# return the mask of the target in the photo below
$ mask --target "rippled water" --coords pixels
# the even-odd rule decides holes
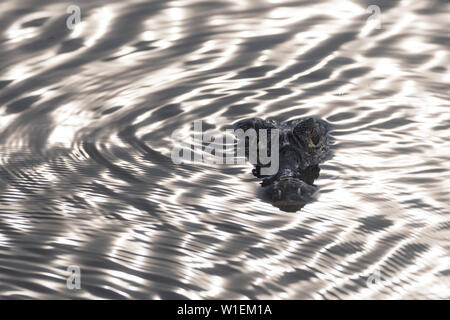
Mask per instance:
[[[448,1],[255,1],[76,1],[81,10],[81,20],[72,31],[66,27],[68,1],[2,1],[0,19],[0,290],[1,298],[258,298],[319,299],[356,298],[450,298],[449,183],[450,176],[449,49],[450,10]],[[174,164],[171,160],[172,132],[178,128],[189,134],[194,120],[203,120],[204,128],[222,130],[240,119],[255,117],[289,120],[308,116],[320,117],[332,124],[333,157],[321,166],[318,198],[298,212],[283,212],[261,199],[258,180],[251,175],[251,165]],[[66,288],[69,265],[81,268],[81,290]],[[365,11],[369,5],[378,5],[380,13]]]

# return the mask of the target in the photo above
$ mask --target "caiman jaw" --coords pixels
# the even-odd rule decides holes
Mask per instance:
[[[262,182],[261,181],[262,186],[267,186],[274,183],[274,182],[279,181],[293,179],[295,179],[295,174],[292,170],[288,169],[286,169],[274,175],[267,178],[264,178]]]
[[[278,173],[274,175],[267,178],[264,178],[261,183],[262,186],[264,187],[272,184],[277,180],[278,180],[279,175]]]
[[[290,169],[285,169],[285,170],[281,172],[277,180],[279,181],[292,180],[296,179],[297,178],[297,174],[293,171]]]

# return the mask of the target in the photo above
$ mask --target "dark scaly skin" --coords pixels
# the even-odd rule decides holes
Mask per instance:
[[[266,120],[259,118],[252,118],[240,121],[234,125],[235,129],[241,129],[246,130],[252,128],[258,133],[259,129],[267,129],[269,133],[271,129],[279,129],[279,169],[276,174],[269,176],[261,176],[261,169],[262,165],[258,162],[253,170],[253,174],[257,177],[262,179],[262,186],[266,188],[269,195],[274,205],[284,211],[296,211],[300,209],[308,202],[312,199],[318,188],[313,184],[315,179],[319,177],[319,164],[329,156],[328,134],[329,126],[325,121],[314,118],[299,119],[281,123],[274,120]]]

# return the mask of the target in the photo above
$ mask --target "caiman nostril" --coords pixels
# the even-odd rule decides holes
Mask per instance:
[[[275,191],[273,195],[272,198],[273,201],[278,201],[282,199],[282,191],[280,189],[278,189],[276,190]]]
[[[311,139],[313,143],[313,144],[317,145],[320,141],[320,137],[316,130],[313,130],[311,134]]]

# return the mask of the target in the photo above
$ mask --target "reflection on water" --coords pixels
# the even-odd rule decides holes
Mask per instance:
[[[447,1],[290,1],[286,0],[236,1],[79,1],[81,20],[72,31],[66,27],[68,1],[3,1],[0,22],[0,296],[8,298],[302,298],[325,299],[348,298],[450,298],[449,182],[449,37],[449,5]],[[179,129],[190,135],[190,123],[200,119],[211,129],[220,130],[241,119],[252,117],[275,118],[282,121],[315,115],[332,124],[333,158],[321,165],[318,200],[305,205],[301,212],[282,212],[262,199],[257,179],[249,174],[251,165],[228,166],[189,164],[176,165],[170,160],[172,131]],[[66,286],[69,265],[81,267],[81,289],[69,290]],[[381,285],[370,286],[374,274],[382,277]],[[381,14],[366,10],[369,5],[378,5]]]

